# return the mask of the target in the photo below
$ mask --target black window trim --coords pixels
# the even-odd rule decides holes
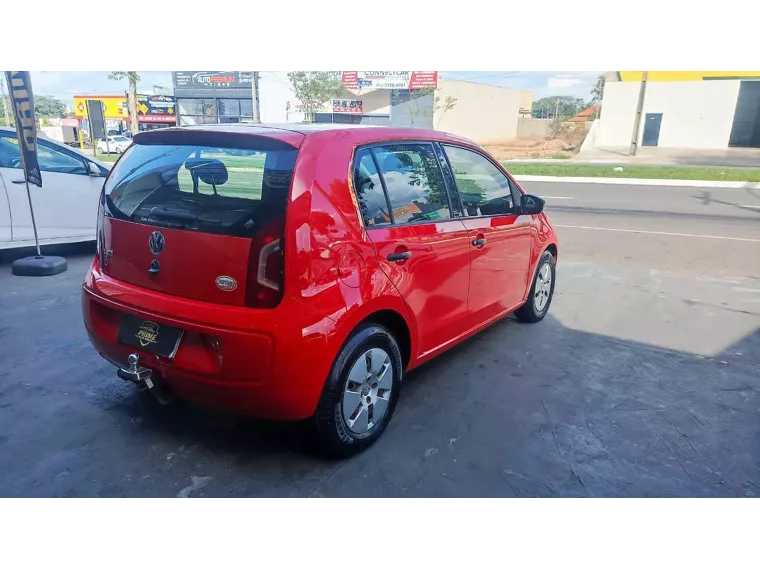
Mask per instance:
[[[435,153],[444,176],[444,180],[450,203],[457,206],[454,214],[457,219],[464,219],[464,206],[457,188],[455,178],[447,156],[444,151],[441,143],[436,141],[434,144]]]
[[[377,170],[389,209],[392,223],[367,227],[364,221],[363,216],[359,210],[359,217],[365,230],[381,229],[391,227],[421,226],[461,220],[455,213],[448,188],[445,172],[435,148],[437,141],[421,139],[390,139],[358,145],[354,150],[353,157],[352,177],[355,171],[356,163],[356,157],[361,150],[369,149]],[[436,159],[446,192],[450,216],[448,219],[431,220],[414,222],[396,223],[393,214],[392,206],[384,178],[373,148],[391,145],[402,145],[404,144],[413,144],[429,146]],[[352,179],[352,190],[358,202],[359,197],[356,193],[355,183]]]
[[[516,212],[509,214],[499,214],[468,216],[464,216],[464,208],[462,204],[462,219],[472,219],[519,216],[522,215],[519,210],[522,193],[517,185],[509,174],[503,167],[481,151],[465,145],[453,143],[448,141],[439,143],[446,159],[447,163],[460,203],[462,203],[461,199],[461,195],[456,185],[456,181],[450,161],[445,148],[447,146],[455,147],[467,151],[469,151],[482,157],[496,167],[507,179]]]

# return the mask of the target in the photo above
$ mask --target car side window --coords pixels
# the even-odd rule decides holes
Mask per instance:
[[[498,215],[512,215],[516,213],[513,194],[509,178],[505,175],[490,161],[483,156],[476,152],[456,146],[443,145],[447,155],[464,209],[465,216],[470,217]]]
[[[88,173],[84,160],[69,154],[50,145],[38,140],[37,148],[38,160],[41,171],[59,173],[85,175]]]
[[[353,183],[365,226],[369,228],[389,224],[391,220],[386,196],[371,151],[365,147],[356,153],[354,166]]]
[[[3,136],[0,139],[0,167],[5,168],[16,168],[20,169],[22,167],[20,150],[17,137]]]
[[[380,174],[391,205],[393,222],[397,224],[421,222],[452,218],[450,207],[442,173],[431,144],[417,143],[401,143],[374,147],[372,151],[380,168]]]

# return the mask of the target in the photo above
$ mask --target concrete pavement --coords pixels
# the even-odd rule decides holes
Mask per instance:
[[[546,198],[551,211],[557,211],[637,215],[637,213],[659,218],[667,217],[671,219],[695,216],[706,218],[721,218],[742,219],[760,222],[760,190],[742,188],[655,186],[649,185],[587,184],[526,181],[520,183],[526,191]]]
[[[732,167],[753,168],[760,167],[760,148],[728,148],[719,150],[666,148],[641,146],[637,151],[636,156],[629,156],[629,147],[611,148],[606,149],[596,148],[581,152],[573,157],[572,162],[629,164],[646,165],[709,167],[728,168]]]
[[[756,441],[760,438],[760,212],[737,206],[754,204],[744,192],[711,191],[708,197],[684,188],[584,187],[562,184],[525,183],[527,190],[547,197],[548,212],[561,238],[556,295],[548,318],[536,325],[521,325],[509,318],[409,375],[396,416],[382,440],[366,453],[347,461],[333,462],[314,457],[301,426],[256,421],[189,404],[160,408],[115,377],[114,369],[93,352],[81,324],[78,289],[92,253],[69,254],[69,272],[46,280],[12,277],[8,263],[0,265],[0,456],[0,496],[760,496]]]

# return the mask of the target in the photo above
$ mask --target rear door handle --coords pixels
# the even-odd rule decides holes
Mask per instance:
[[[411,258],[412,254],[410,251],[389,254],[387,257],[388,261],[395,262],[403,261]]]
[[[13,180],[12,183],[17,184],[24,184],[25,182],[25,180]]]
[[[478,238],[480,239],[475,239],[472,241],[472,245],[476,247],[481,247],[485,245],[488,239],[484,238]]]

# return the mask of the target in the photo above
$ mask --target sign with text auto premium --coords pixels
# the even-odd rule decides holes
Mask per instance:
[[[175,89],[251,89],[252,81],[252,72],[248,71],[174,71],[172,74],[173,84]]]

